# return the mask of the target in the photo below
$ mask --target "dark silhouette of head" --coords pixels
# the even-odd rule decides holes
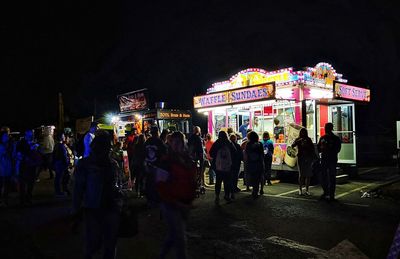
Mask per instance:
[[[302,138],[308,137],[308,133],[306,128],[301,128],[300,133],[299,131],[299,136]]]
[[[99,130],[95,132],[95,137],[93,140],[91,144],[91,154],[89,155],[94,155],[95,157],[100,159],[104,159],[108,157],[111,151],[112,146],[111,145],[111,140],[110,136],[107,131],[103,130]]]
[[[185,137],[183,133],[179,131],[175,131],[177,132],[172,133],[170,138],[169,141],[169,145],[172,151],[178,153],[182,153],[184,152],[185,142]]]
[[[259,138],[258,134],[256,132],[252,131],[248,133],[248,140],[251,142],[258,142]]]
[[[325,132],[328,133],[332,133],[333,129],[333,124],[329,122],[325,124]]]
[[[266,140],[270,139],[270,136],[268,132],[266,130],[263,134],[263,139]]]
[[[94,133],[95,133],[98,128],[98,123],[96,122],[92,122],[90,126],[89,132]]]
[[[153,125],[152,127],[151,125],[150,132],[151,136],[154,137],[159,137],[159,129],[157,125]]]
[[[228,136],[226,132],[222,130],[218,133],[218,139],[224,139],[228,140]]]

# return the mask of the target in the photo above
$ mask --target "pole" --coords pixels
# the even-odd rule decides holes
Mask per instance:
[[[58,127],[59,131],[63,130],[64,128],[64,108],[62,94],[63,93],[59,93],[58,96],[59,112],[59,116]]]

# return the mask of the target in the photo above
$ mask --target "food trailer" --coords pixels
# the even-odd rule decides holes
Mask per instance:
[[[157,125],[161,132],[164,128],[173,131],[180,131],[187,134],[191,131],[192,117],[191,112],[187,110],[169,109],[165,109],[165,102],[160,102],[156,103],[154,108],[150,108],[148,104],[149,102],[147,88],[119,95],[118,97],[120,109],[120,113],[115,117],[113,122],[116,126],[116,132],[119,137],[124,138],[134,127],[138,134],[149,130],[151,125]]]
[[[371,90],[347,84],[346,80],[328,63],[319,63],[313,67],[307,67],[303,70],[296,71],[292,68],[288,68],[272,71],[256,68],[245,69],[234,75],[229,80],[215,83],[208,89],[205,95],[193,97],[194,107],[198,112],[208,116],[208,131],[215,138],[220,130],[230,128],[237,132],[242,124],[257,132],[261,140],[263,132],[268,131],[274,143],[273,170],[298,170],[292,165],[288,166],[285,160],[287,149],[298,135],[299,129],[304,126],[308,131],[309,136],[315,144],[324,133],[324,124],[331,121],[334,125],[334,133],[339,136],[342,142],[342,148],[339,154],[339,164],[356,165],[355,103],[369,103]]]

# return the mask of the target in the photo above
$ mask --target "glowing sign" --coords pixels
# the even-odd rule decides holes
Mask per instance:
[[[334,98],[345,99],[346,99],[365,102],[370,102],[370,91],[369,89],[357,87],[340,83],[335,82],[334,89]]]
[[[222,105],[238,103],[255,101],[259,100],[263,100],[275,98],[275,83],[270,83],[252,87],[244,88],[235,90],[227,91],[219,93],[200,96],[195,96],[193,99],[194,104],[194,108],[201,108],[218,106]]]
[[[212,84],[212,87],[207,90],[207,93],[210,93],[232,89],[235,89],[249,86],[253,86],[272,82],[279,83],[297,80],[298,76],[291,73],[292,68],[278,70],[276,71],[268,72],[262,69],[254,68],[248,68],[250,69],[243,70],[236,74],[226,81],[219,82]]]

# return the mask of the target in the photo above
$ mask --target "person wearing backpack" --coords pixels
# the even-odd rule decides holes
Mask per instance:
[[[233,155],[236,151],[235,147],[230,141],[226,132],[224,131],[220,131],[217,139],[211,148],[210,152],[210,156],[212,159],[212,168],[216,173],[215,196],[215,202],[218,206],[220,200],[219,195],[220,195],[221,187],[222,182],[224,182],[224,198],[227,202],[231,202],[231,195],[232,191],[231,176],[233,161]]]
[[[156,180],[157,191],[160,198],[160,206],[163,218],[168,226],[168,231],[166,239],[162,246],[159,258],[166,258],[167,255],[171,248],[175,248],[176,258],[187,258],[186,249],[185,226],[189,211],[193,207],[192,203],[196,196],[197,183],[196,182],[197,172],[196,164],[187,153],[185,149],[185,138],[183,133],[178,131],[171,134],[169,145],[170,147],[168,155],[164,158],[164,170],[161,175],[157,175]]]
[[[245,153],[247,164],[247,171],[249,174],[250,185],[253,187],[252,193],[253,199],[258,198],[258,192],[264,170],[264,152],[263,145],[259,141],[259,135],[253,131],[248,134],[248,142],[246,146]]]

